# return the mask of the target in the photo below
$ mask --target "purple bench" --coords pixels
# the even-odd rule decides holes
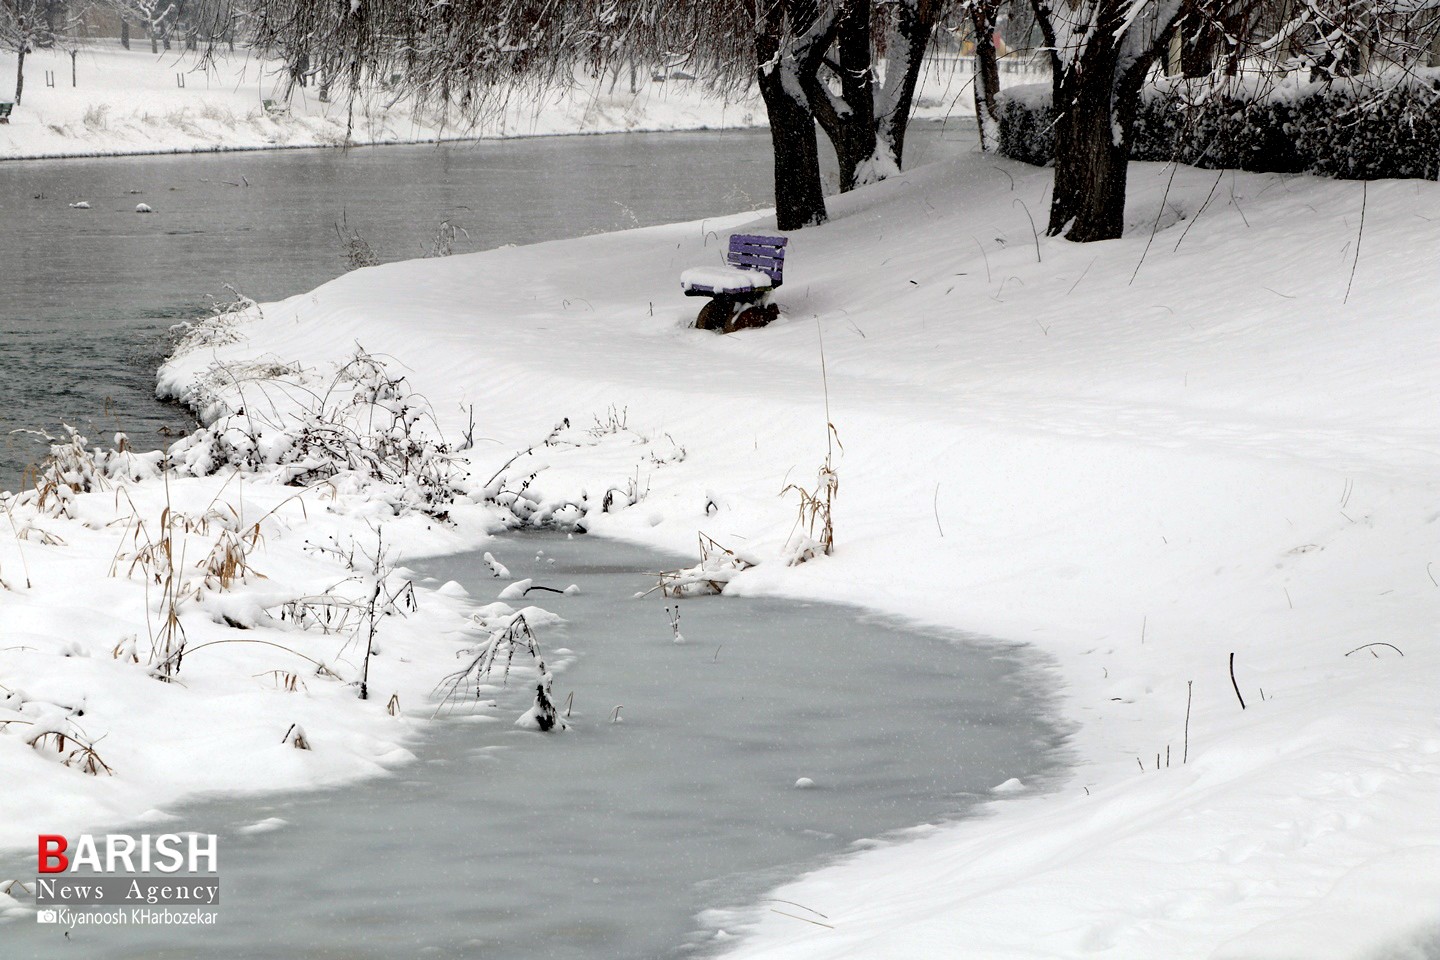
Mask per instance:
[[[684,295],[710,297],[711,301],[701,312],[695,326],[701,329],[722,329],[727,332],[746,326],[759,326],[774,319],[778,309],[763,303],[770,291],[782,285],[787,238],[768,236],[737,234],[730,237],[725,266],[691,268],[681,274],[681,284]],[[736,312],[741,304],[755,304],[749,309]]]

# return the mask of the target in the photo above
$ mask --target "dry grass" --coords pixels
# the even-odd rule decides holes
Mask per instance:
[[[287,692],[298,692],[303,689],[308,693],[308,687],[297,673],[278,669],[253,675],[257,677],[271,677],[276,689],[283,690]]]
[[[105,775],[113,776],[115,771],[100,755],[96,749],[95,743],[74,728],[74,722],[66,721],[71,728],[70,732],[55,730],[45,730],[30,736],[25,742],[38,752],[54,752],[59,756],[65,766],[93,776]],[[8,730],[11,725],[34,726],[33,722],[16,719],[0,720],[0,731]]]
[[[659,589],[664,597],[673,599],[721,593],[726,583],[739,573],[754,565],[704,533],[698,533],[700,563],[693,567],[655,574],[658,579],[655,589]]]
[[[342,255],[349,269],[352,270],[379,265],[380,260],[374,249],[357,229],[349,227],[345,216],[342,212],[342,220],[334,224],[335,231],[342,247]]]
[[[832,464],[831,457],[828,453],[825,462],[818,471],[816,487],[811,491],[796,484],[790,484],[782,489],[781,496],[793,492],[799,496],[797,527],[803,526],[807,530],[808,541],[795,545],[790,563],[794,565],[815,558],[817,547],[821,555],[830,555],[834,548],[834,534],[832,506],[839,487],[838,476]],[[834,431],[833,424],[829,424],[829,430]]]
[[[790,566],[815,558],[817,549],[821,555],[830,556],[834,548],[833,504],[839,488],[838,474],[834,464],[834,451],[837,446],[843,452],[837,429],[831,418],[828,397],[828,378],[821,334],[819,349],[825,407],[827,452],[824,462],[818,471],[816,486],[810,491],[797,484],[788,484],[780,491],[783,496],[793,491],[799,497],[797,528],[802,526],[807,530],[808,541],[796,544],[792,543]],[[820,328],[817,320],[817,335]]]

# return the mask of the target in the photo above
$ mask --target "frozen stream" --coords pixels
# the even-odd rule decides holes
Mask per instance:
[[[894,831],[963,815],[1012,776],[1039,790],[1059,767],[1061,736],[1049,720],[1040,671],[1011,646],[920,632],[843,607],[764,599],[702,598],[682,601],[683,644],[673,643],[664,599],[632,597],[655,583],[646,572],[678,566],[680,561],[618,543],[548,535],[510,539],[490,548],[516,575],[554,586],[580,585],[579,596],[532,593],[530,599],[568,620],[538,634],[556,670],[558,700],[575,693],[571,731],[546,736],[512,726],[530,699],[522,683],[513,683],[487,718],[455,717],[439,722],[417,749],[420,760],[382,781],[314,794],[201,802],[177,811],[186,829],[220,833],[222,891],[219,928],[76,928],[65,943],[58,928],[23,922],[0,926],[0,955],[10,958],[339,958],[460,957],[490,960],[642,960],[714,951],[736,918],[704,913],[747,904],[837,925],[846,919],[761,900],[774,885]],[[489,602],[500,589],[475,554],[421,563],[420,573],[461,582],[478,602]],[[273,816],[286,824],[272,832],[246,833],[241,828]]]

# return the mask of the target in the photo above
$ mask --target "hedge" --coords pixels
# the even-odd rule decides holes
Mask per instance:
[[[1358,78],[1326,83],[1288,79],[1269,83],[1162,78],[1143,89],[1131,143],[1132,159],[1184,163],[1212,169],[1233,168],[1258,172],[1306,172],[1345,179],[1440,178],[1440,69],[1415,74]],[[999,150],[1004,156],[1041,166],[1053,159],[1054,143],[1050,84],[1015,87],[1001,93]]]

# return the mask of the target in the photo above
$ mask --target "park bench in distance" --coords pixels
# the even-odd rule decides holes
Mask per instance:
[[[0,101],[0,123],[7,124],[11,121],[9,119],[14,106],[13,102],[5,101]]]
[[[710,297],[710,301],[700,312],[695,325],[697,329],[717,330],[728,333],[742,328],[763,326],[778,317],[778,306],[768,302],[769,292],[782,285],[787,238],[780,237],[737,234],[730,237],[725,267],[693,267],[681,273],[681,284],[684,295]]]

